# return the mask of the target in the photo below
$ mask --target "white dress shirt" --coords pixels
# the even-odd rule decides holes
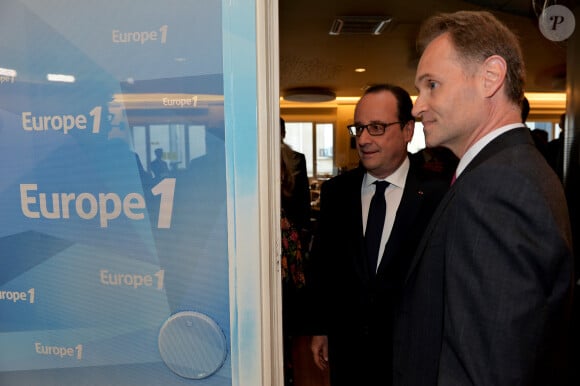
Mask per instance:
[[[380,263],[388,240],[392,230],[396,214],[401,201],[410,164],[407,156],[404,161],[395,172],[384,179],[390,184],[385,191],[386,207],[386,214],[377,263],[377,268]],[[370,204],[372,198],[375,192],[376,187],[373,183],[378,179],[367,173],[366,173],[363,179],[361,190],[362,216],[363,226],[363,231],[366,232],[366,226]]]
[[[456,171],[456,179],[463,171],[467,166],[477,155],[482,149],[494,139],[506,132],[510,130],[525,126],[521,123],[517,123],[513,124],[510,124],[499,128],[492,131],[480,139],[468,149],[459,162]]]

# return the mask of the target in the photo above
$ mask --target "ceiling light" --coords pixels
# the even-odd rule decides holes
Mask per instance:
[[[48,81],[57,82],[74,83],[76,79],[73,75],[57,74],[47,74],[47,79]]]
[[[362,73],[366,71],[366,68],[356,68],[354,71],[358,73]]]
[[[316,87],[307,87],[303,88],[296,88],[287,90],[284,94],[284,98],[286,101],[299,102],[305,102],[309,103],[314,102],[326,102],[334,100],[336,97],[335,93],[329,89]]]
[[[11,77],[15,77],[17,76],[17,72],[16,71],[12,69],[0,68],[0,76]]]

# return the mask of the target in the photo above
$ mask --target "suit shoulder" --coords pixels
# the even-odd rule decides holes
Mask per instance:
[[[431,192],[445,193],[450,187],[451,177],[448,173],[444,173],[424,168],[419,165],[414,165],[412,164],[410,168],[408,180],[415,180],[419,188]]]
[[[306,159],[304,154],[296,151],[294,150],[292,150],[292,152],[293,158],[299,162],[306,162]]]
[[[360,186],[365,171],[359,168],[356,168],[343,173],[333,177],[325,181],[322,186],[324,190],[331,189],[339,187],[349,186],[352,184],[357,184]]]
[[[415,170],[421,179],[433,181],[442,181],[448,186],[457,167],[459,160],[451,151],[443,147],[436,147],[434,148],[425,148],[417,152],[418,153],[409,154],[409,158],[411,163],[411,168]]]

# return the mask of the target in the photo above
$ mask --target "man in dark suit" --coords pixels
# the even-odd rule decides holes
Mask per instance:
[[[449,185],[449,181],[409,161],[407,146],[413,135],[415,121],[411,114],[412,102],[407,92],[400,87],[389,85],[376,85],[367,90],[356,106],[353,125],[349,126],[349,132],[355,139],[362,166],[331,179],[322,184],[319,231],[315,237],[312,255],[314,270],[313,283],[315,304],[311,347],[315,362],[322,370],[329,366],[331,386],[349,385],[389,385],[392,362],[392,308],[399,296],[401,281],[428,220]],[[369,256],[367,218],[372,216],[371,203],[377,180],[388,181],[388,186],[382,196],[386,198],[386,213],[379,220],[382,227],[380,246],[372,263],[367,260]]]
[[[566,385],[567,339],[572,290],[572,256],[570,227],[565,199],[561,184],[534,144],[528,129],[522,125],[520,113],[525,71],[519,44],[515,35],[490,13],[463,11],[430,17],[421,28],[418,39],[421,55],[415,80],[419,93],[412,114],[422,119],[427,146],[446,146],[459,157],[456,180],[440,204],[424,234],[405,280],[400,311],[396,312],[394,347],[394,382],[395,386],[468,385],[512,386],[517,385]]]
[[[565,127],[566,115],[564,112],[560,117],[559,123],[560,131],[558,138],[554,139],[547,143],[545,155],[548,162],[557,174],[561,181],[564,181],[563,165],[564,161],[564,145]]]

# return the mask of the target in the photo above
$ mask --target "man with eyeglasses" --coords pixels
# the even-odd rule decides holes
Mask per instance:
[[[359,101],[355,109],[354,124],[348,126],[349,133],[355,139],[360,161],[359,167],[331,179],[322,185],[319,231],[315,238],[312,255],[315,310],[311,347],[316,365],[322,369],[330,368],[331,386],[349,385],[389,385],[392,357],[392,310],[398,298],[403,277],[424,229],[440,199],[449,186],[449,181],[424,169],[409,160],[407,146],[413,135],[415,122],[411,113],[412,102],[408,93],[400,87],[383,84],[370,87]],[[374,198],[376,190],[385,190]],[[372,201],[380,202],[377,207]]]

